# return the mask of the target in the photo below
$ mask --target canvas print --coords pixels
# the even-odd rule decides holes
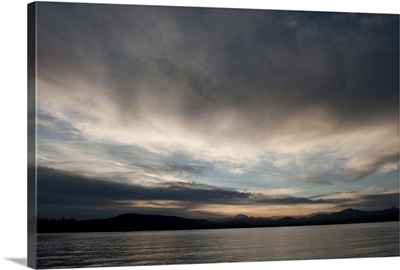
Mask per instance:
[[[28,5],[29,72],[28,91],[28,201],[28,263],[32,268],[63,268],[298,260],[399,256],[399,15],[184,7],[37,2]]]

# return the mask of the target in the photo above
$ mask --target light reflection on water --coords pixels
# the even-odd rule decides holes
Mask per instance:
[[[205,230],[142,232],[88,233],[38,234],[38,253],[37,268],[44,268],[115,266],[173,264],[206,263],[253,261],[342,258],[399,256],[399,222],[394,222],[379,223],[336,225],[289,227]]]

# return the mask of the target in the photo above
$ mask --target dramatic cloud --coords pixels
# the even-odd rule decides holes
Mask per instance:
[[[349,201],[340,205],[340,207],[347,208],[351,207],[356,208],[360,208],[368,210],[384,209],[392,207],[398,207],[399,205],[399,198],[400,194],[397,192],[398,193],[380,194],[366,195],[360,196],[357,200],[351,201]]]
[[[342,207],[358,207],[372,209],[379,207],[390,207],[398,204],[398,194],[363,195],[350,198],[343,198],[312,199],[288,196],[271,196],[264,194],[243,192],[192,183],[183,183],[179,182],[157,187],[145,187],[131,184],[110,182],[104,179],[90,178],[48,168],[38,167],[38,198],[39,216],[49,214],[60,216],[74,213],[79,208],[82,216],[100,216],[120,213],[124,211],[147,212],[155,209],[164,213],[173,213],[177,211],[187,216],[212,216],[215,211],[215,207],[225,208],[230,207],[239,211],[260,213],[250,209],[262,207],[291,206],[313,207],[323,204],[332,209],[332,205],[338,204]],[[53,208],[65,210],[60,213],[54,212]],[[197,208],[203,209],[200,213]]]
[[[381,185],[384,192],[393,189],[393,176],[398,171],[399,45],[399,17],[394,15],[270,11],[222,9],[60,4],[42,3],[38,7],[38,161],[40,165],[109,182],[137,185],[148,192],[166,183],[191,183],[244,191],[237,194],[272,193],[277,190],[296,189],[292,199],[283,202],[289,204],[295,201],[307,204],[306,196],[315,196],[328,191]]]
[[[111,211],[115,214],[125,210],[141,210],[141,207],[145,206],[150,209],[154,207],[170,209],[171,208],[178,208],[184,210],[184,215],[191,215],[190,209],[201,206],[210,213],[213,212],[212,205],[236,205],[237,209],[246,209],[254,205],[286,205],[331,203],[320,199],[314,201],[306,198],[284,197],[271,197],[260,194],[254,194],[224,189],[192,183],[170,183],[167,185],[156,187],[145,187],[131,184],[110,182],[103,179],[89,178],[48,168],[38,167],[38,196],[39,214],[46,214],[45,209],[57,207],[70,207],[69,211],[75,207],[84,209],[88,207],[97,207],[95,215],[103,215],[101,211],[106,210]],[[64,215],[67,213],[58,213],[58,215]],[[94,214],[93,209],[89,210]]]

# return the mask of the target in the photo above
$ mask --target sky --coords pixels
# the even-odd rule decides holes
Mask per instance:
[[[161,214],[197,218],[211,218],[243,214],[260,217],[309,215],[313,213],[338,211],[348,208],[378,210],[399,205],[399,15],[252,10],[46,3],[39,3],[37,9],[37,183],[38,217],[103,218],[125,213]]]

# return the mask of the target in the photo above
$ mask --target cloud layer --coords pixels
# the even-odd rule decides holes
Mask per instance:
[[[214,186],[198,185],[194,183],[171,183],[162,187],[145,187],[138,185],[111,182],[105,179],[90,178],[48,168],[38,167],[38,196],[39,216],[50,215],[59,217],[69,215],[77,217],[75,211],[80,208],[79,216],[86,217],[90,216],[94,217],[114,215],[126,212],[149,212],[154,208],[158,213],[169,214],[177,214],[198,217],[209,217],[215,206],[219,208],[229,207],[237,211],[245,209],[251,213],[248,209],[255,208],[252,212],[259,215],[261,214],[257,208],[279,207],[316,206],[323,205],[328,209],[334,209],[334,205],[338,204],[342,207],[360,207],[366,209],[378,207],[387,208],[399,204],[399,193],[372,195],[353,194],[349,197],[336,197],[322,196],[322,198],[307,198],[288,196],[268,196],[263,194],[251,193],[219,188]],[[199,209],[207,210],[203,214]],[[61,213],[59,209],[65,209]],[[220,216],[225,215],[220,212]]]
[[[38,157],[40,165],[89,176],[107,176],[108,181],[134,184],[151,187],[170,182],[197,183],[248,191],[264,188],[265,194],[270,189],[308,187],[319,185],[348,185],[373,176],[378,186],[382,175],[386,176],[398,171],[399,45],[399,16],[390,15],[271,11],[222,9],[59,4],[39,4],[38,15]],[[316,187],[313,196],[323,191]],[[384,187],[393,189],[393,183]]]

